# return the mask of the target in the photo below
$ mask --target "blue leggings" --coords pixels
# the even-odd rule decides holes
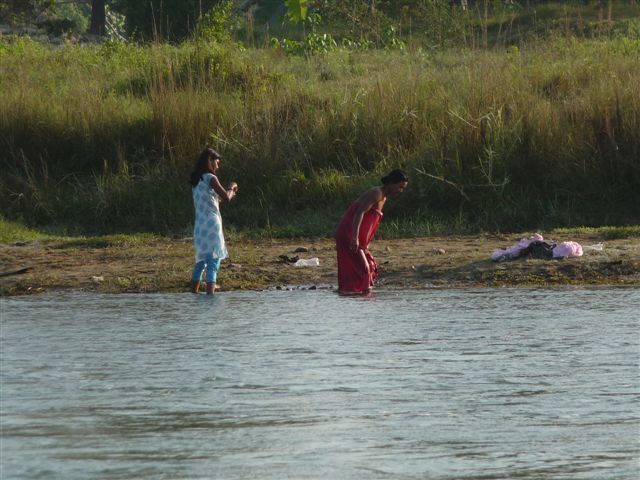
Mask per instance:
[[[194,267],[192,275],[192,281],[201,281],[203,272],[206,267],[206,272],[205,279],[206,283],[215,283],[217,278],[217,273],[220,267],[221,259],[219,258],[215,258],[210,255],[203,260],[197,262]]]

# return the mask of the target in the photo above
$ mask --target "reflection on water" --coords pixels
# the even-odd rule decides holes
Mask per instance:
[[[640,289],[570,289],[564,290],[484,289],[478,290],[378,292],[371,298],[341,297],[326,291],[224,293],[212,297],[187,295],[57,295],[2,299],[1,354],[1,477],[8,479],[252,478],[579,479],[636,479],[640,476],[639,353]]]

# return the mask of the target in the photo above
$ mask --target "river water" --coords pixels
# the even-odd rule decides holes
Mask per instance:
[[[0,479],[287,479],[639,479],[640,469],[640,289],[467,289],[463,290],[379,291],[369,298],[341,297],[331,291],[237,292],[197,296],[190,294],[138,295],[50,294],[28,298],[1,298],[1,410]]]

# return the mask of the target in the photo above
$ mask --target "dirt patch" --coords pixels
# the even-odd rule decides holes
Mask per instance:
[[[376,288],[431,288],[497,286],[592,285],[627,285],[640,286],[640,239],[632,238],[604,241],[603,251],[587,250],[583,257],[558,260],[524,258],[506,262],[491,262],[490,255],[495,248],[508,247],[519,240],[519,235],[477,235],[375,240],[370,249],[379,262],[380,275]],[[138,292],[187,292],[193,260],[192,240],[163,238],[148,241],[134,246],[126,245],[83,246],[82,242],[66,241],[39,241],[0,245],[0,294],[4,296],[63,290],[78,290],[111,293]],[[337,267],[333,239],[265,240],[258,241],[243,239],[229,242],[230,258],[224,261],[219,276],[221,291],[278,288],[336,288]],[[319,257],[319,267],[296,267],[282,256],[306,258]],[[601,242],[596,234],[553,239],[557,241],[574,240],[585,246]]]

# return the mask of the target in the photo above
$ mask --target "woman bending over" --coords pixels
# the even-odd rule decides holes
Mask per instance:
[[[369,293],[377,276],[377,263],[368,248],[383,216],[382,210],[388,197],[393,197],[403,192],[408,183],[408,177],[404,171],[396,169],[381,179],[382,186],[374,187],[364,192],[347,210],[340,221],[336,233],[336,242],[338,266],[338,284],[340,293]]]

